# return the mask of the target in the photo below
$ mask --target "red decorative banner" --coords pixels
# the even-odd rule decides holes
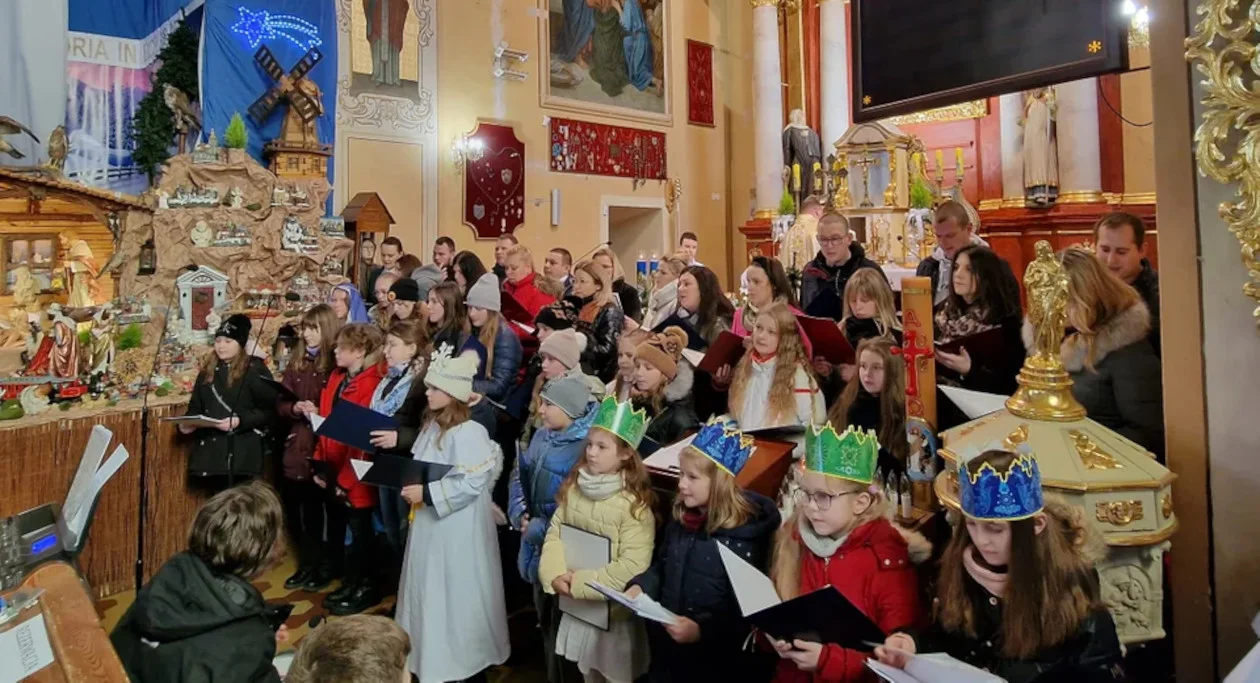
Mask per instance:
[[[464,223],[472,227],[479,239],[495,239],[502,234],[511,233],[524,222],[525,182],[525,145],[516,135],[512,127],[480,121],[477,128],[463,139],[464,167]]]
[[[688,123],[711,127],[715,125],[713,85],[713,48],[710,44],[688,39],[687,44]]]
[[[557,118],[550,118],[551,155],[550,167],[552,171],[651,180],[666,180],[666,137],[664,133],[611,125]]]

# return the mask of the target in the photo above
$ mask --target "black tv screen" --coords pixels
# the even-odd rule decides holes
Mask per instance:
[[[1121,11],[1122,0],[953,0],[947,3],[928,0],[852,0],[853,15],[854,119],[858,123],[1128,69],[1127,41],[1128,19]]]

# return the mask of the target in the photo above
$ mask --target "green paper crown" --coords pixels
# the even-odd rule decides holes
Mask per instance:
[[[806,470],[865,484],[873,483],[880,445],[874,431],[856,429],[851,426],[839,435],[830,423],[822,427],[812,426],[806,430],[805,464]]]
[[[609,395],[600,405],[592,426],[598,428],[606,430],[624,441],[633,448],[637,449],[645,433],[649,421],[644,409],[635,410],[629,400],[623,403],[619,402],[613,397]]]

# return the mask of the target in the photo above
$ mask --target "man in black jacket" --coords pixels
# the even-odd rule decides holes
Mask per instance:
[[[188,551],[173,556],[141,590],[110,638],[131,680],[138,683],[247,682],[277,682],[281,680],[273,666],[277,643],[287,637],[287,630],[273,631],[262,595],[248,580],[262,573],[275,556],[284,518],[277,493],[264,482],[254,481],[216,494],[199,510],[189,535]]]
[[[839,321],[843,314],[843,293],[849,279],[860,268],[873,268],[887,279],[879,265],[866,257],[863,247],[854,243],[847,219],[839,213],[828,213],[819,218],[816,238],[821,248],[816,257],[806,265],[802,273],[801,302],[803,311],[810,316],[830,318]]]
[[[1136,289],[1149,309],[1151,324],[1151,329],[1148,339],[1156,353],[1160,355],[1160,309],[1158,276],[1146,258],[1145,241],[1145,225],[1139,217],[1126,212],[1115,212],[1100,219],[1095,227],[1096,256],[1112,274]]]

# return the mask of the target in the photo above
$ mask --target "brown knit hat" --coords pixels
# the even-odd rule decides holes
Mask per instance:
[[[649,339],[636,346],[635,355],[636,360],[641,359],[649,362],[663,373],[671,381],[676,377],[678,369],[678,363],[682,356],[682,352],[686,347],[688,338],[686,332],[679,326],[669,326],[661,333],[652,335]]]

